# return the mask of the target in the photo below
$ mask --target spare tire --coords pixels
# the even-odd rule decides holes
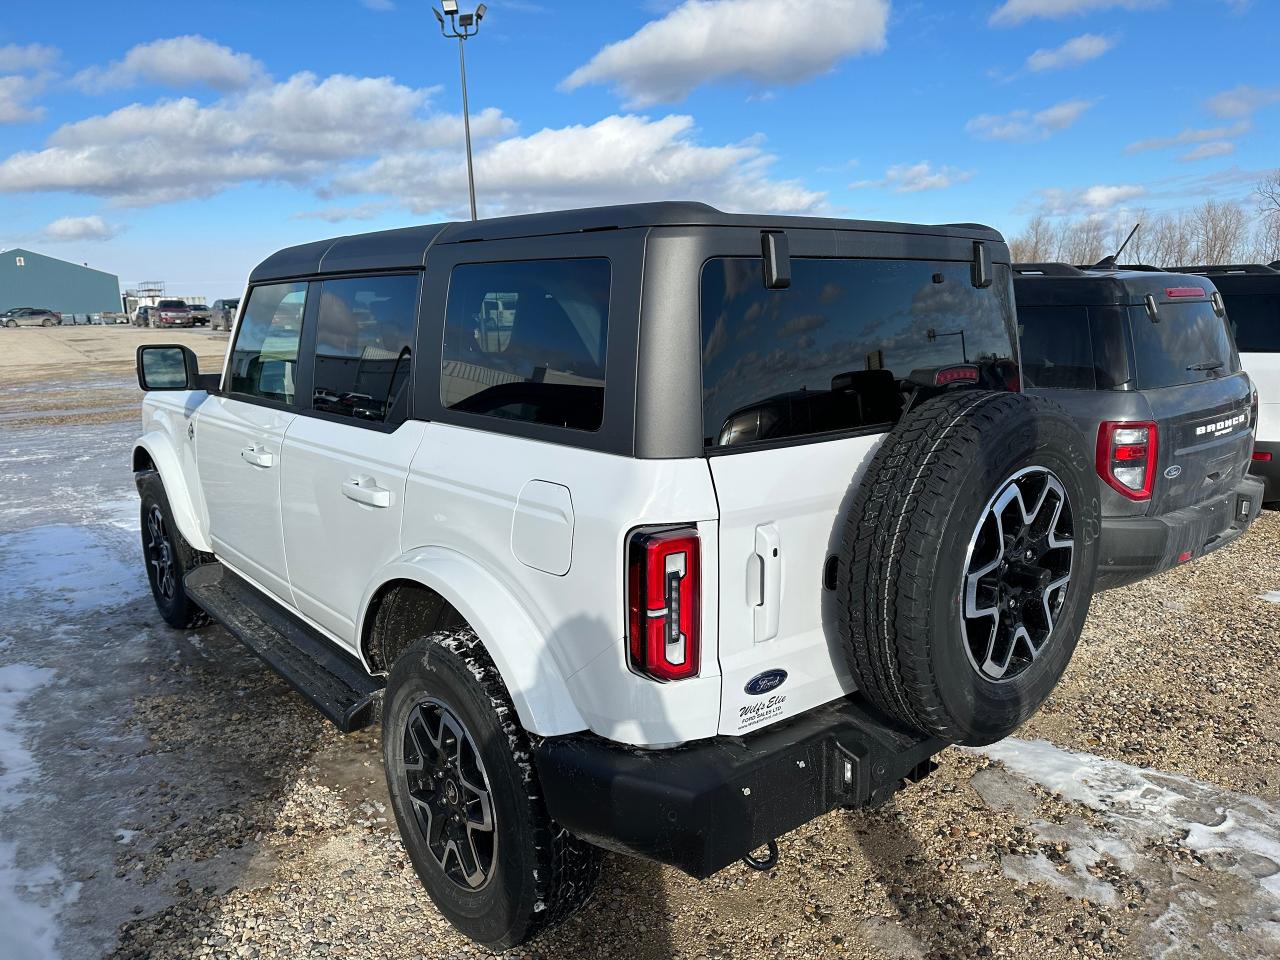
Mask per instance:
[[[882,710],[921,731],[956,744],[983,745],[1006,737],[1041,706],[1063,673],[1076,647],[1093,593],[1098,549],[1099,501],[1088,442],[1070,417],[1056,404],[1020,394],[964,391],[933,398],[907,413],[880,446],[860,484],[843,531],[837,586],[840,631],[858,688]]]

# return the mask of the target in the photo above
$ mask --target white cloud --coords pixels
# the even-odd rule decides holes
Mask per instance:
[[[16,153],[0,163],[0,192],[67,191],[107,197],[120,205],[144,205],[210,195],[243,181],[281,181],[315,185],[341,163],[372,158],[396,150],[453,147],[462,142],[462,118],[443,114],[422,115],[433,91],[406,87],[388,78],[360,78],[336,74],[322,80],[301,72],[286,80],[203,106],[193,98],[163,100],[151,105],[136,104],[58,128],[43,150]],[[515,125],[495,109],[486,109],[473,116],[473,135],[479,139],[511,133]]]
[[[1102,56],[1114,46],[1114,40],[1105,36],[1087,33],[1067,41],[1059,47],[1039,49],[1029,56],[1026,62],[1027,69],[1033,72],[1041,72],[1079,65]]]
[[[889,0],[810,0],[801,8],[774,0],[687,0],[661,18],[650,22],[630,37],[607,46],[563,80],[562,89],[573,90],[588,84],[612,84],[627,98],[629,106],[638,107],[679,100],[704,82],[742,78],[760,84],[797,83],[828,71],[847,56],[880,51],[885,47]]]
[[[117,234],[117,229],[104,221],[100,216],[92,215],[80,217],[63,217],[55,220],[46,226],[43,231],[44,240],[55,242],[80,241],[97,241],[109,239]]]
[[[773,160],[756,142],[709,147],[696,142],[692,117],[673,115],[656,120],[636,115],[613,115],[592,124],[545,129],[529,135],[499,140],[477,152],[475,159],[478,198],[486,216],[610,203],[696,198],[730,209],[766,212],[811,212],[820,208],[825,197],[792,180],[770,180],[768,173]],[[334,180],[330,192],[380,194],[397,198],[417,214],[459,214],[466,204],[465,169],[457,153],[421,151],[391,154]]]
[[[296,213],[290,218],[296,220],[319,220],[330,223],[370,220],[390,209],[392,205],[385,202],[372,202],[351,206],[341,206],[321,208]]]
[[[1039,191],[1040,210],[1047,215],[1058,216],[1098,215],[1112,211],[1145,195],[1147,191],[1146,187],[1135,185],[1109,185],[1101,184],[1082,188],[1050,188]]]
[[[1172,137],[1152,138],[1132,143],[1125,147],[1125,153],[1131,154],[1189,144],[1220,140],[1241,135],[1249,130],[1250,124],[1247,119],[1232,125],[1209,128],[1187,128]]]
[[[59,57],[59,51],[53,47],[37,43],[23,45],[11,44],[0,46],[0,71],[5,73],[34,72],[50,70],[54,67]]]
[[[1024,109],[1015,110],[1002,115],[984,114],[971,119],[965,129],[979,138],[989,140],[1030,141],[1042,140],[1073,125],[1097,102],[1092,100],[1074,99],[1059,103],[1034,113]]]
[[[1207,100],[1206,105],[1214,115],[1225,118],[1238,117],[1247,117],[1259,109],[1280,102],[1280,87],[1260,88],[1247,85],[1243,85],[1217,94]]]
[[[122,60],[114,62],[104,68],[92,67],[78,73],[74,81],[82,88],[92,92],[134,85],[142,81],[175,88],[202,85],[221,91],[243,90],[265,77],[262,64],[250,55],[238,52],[198,35],[185,35],[136,45],[127,52]]]
[[[1164,0],[1005,0],[998,9],[993,12],[989,20],[991,24],[1000,26],[1015,25],[1034,18],[1054,19],[1115,9],[1136,10],[1149,9],[1163,5]]]
[[[379,12],[388,12],[396,9],[393,0],[360,0],[361,4],[367,8]]]
[[[1178,156],[1179,161],[1187,162],[1230,155],[1235,151],[1236,147],[1234,143],[1227,141],[1211,141],[1200,145]]]
[[[32,106],[29,102],[44,89],[45,82],[42,78],[17,75],[0,76],[0,124],[26,122],[38,120],[43,116],[44,111],[42,107]]]
[[[910,193],[945,188],[971,180],[975,175],[975,171],[967,171],[949,166],[943,166],[935,169],[928,161],[914,164],[903,164],[890,166],[881,180],[862,180],[850,184],[851,189],[871,187],[887,188],[899,193]]]

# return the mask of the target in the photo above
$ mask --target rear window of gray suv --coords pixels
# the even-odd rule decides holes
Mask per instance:
[[[1159,304],[1157,322],[1151,319],[1145,307],[1130,307],[1138,390],[1153,389],[1199,382],[1239,372],[1240,366],[1227,327],[1207,300],[1188,303]]]
[[[970,263],[917,261],[793,258],[791,287],[778,290],[764,288],[760,258],[716,258],[704,264],[701,286],[704,437],[708,448],[720,448],[849,431],[885,431],[899,419],[916,383],[932,383],[939,370],[965,376],[971,366],[1010,383],[1016,375],[1011,281],[1008,268],[997,264],[990,287],[973,287]]]

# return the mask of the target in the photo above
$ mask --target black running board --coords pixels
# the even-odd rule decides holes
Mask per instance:
[[[185,576],[184,585],[189,596],[313,704],[344,733],[367,726],[374,720],[375,708],[385,681],[369,675],[358,660],[220,563],[216,562],[198,566]]]

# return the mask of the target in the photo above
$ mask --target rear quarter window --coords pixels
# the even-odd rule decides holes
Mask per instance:
[[[704,438],[707,448],[724,448],[840,432],[887,430],[898,420],[919,383],[933,384],[938,371],[968,369],[989,385],[1012,386],[1017,376],[1010,271],[998,264],[991,287],[974,288],[969,262],[792,258],[792,286],[779,291],[764,288],[760,258],[716,258],[703,265],[701,303]]]
[[[1029,387],[1068,389],[1096,389],[1098,385],[1088,310],[1082,306],[1021,306],[1017,309],[1020,351],[1024,384]]]
[[[1208,301],[1185,303],[1163,303],[1158,306],[1158,321],[1153,321],[1144,307],[1130,307],[1130,315],[1138,389],[1154,389],[1204,381],[1239,372],[1239,362],[1225,321],[1217,315]]]
[[[1228,319],[1239,351],[1247,353],[1280,353],[1280,289],[1274,294],[1241,294],[1224,296]]]

